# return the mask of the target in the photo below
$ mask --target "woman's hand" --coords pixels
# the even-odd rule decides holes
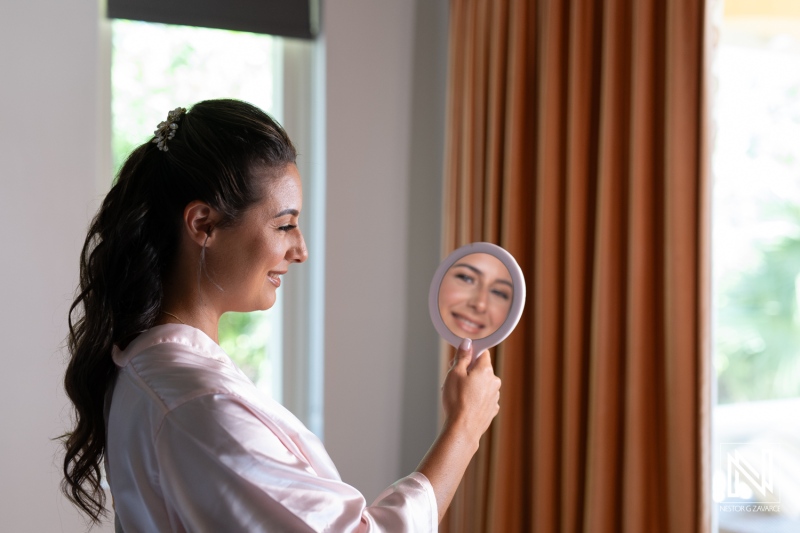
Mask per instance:
[[[480,437],[486,430],[499,409],[499,399],[500,379],[495,376],[488,352],[483,352],[472,365],[472,351],[471,341],[465,340],[458,349],[454,363],[447,375],[442,390],[445,422],[440,434],[418,468],[419,472],[426,476],[433,487],[437,499],[439,522],[444,515],[472,457],[478,449]]]
[[[478,440],[487,429],[499,410],[499,399],[501,380],[495,376],[489,354],[485,350],[472,365],[472,341],[466,338],[460,345],[453,364],[446,377],[442,390],[442,398],[445,417],[445,427],[453,427],[464,432],[467,439],[474,441],[477,449]]]

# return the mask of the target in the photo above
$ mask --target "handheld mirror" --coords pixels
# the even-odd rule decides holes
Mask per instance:
[[[464,338],[472,338],[475,356],[503,341],[513,331],[521,316],[526,296],[525,282],[521,269],[511,254],[499,246],[483,241],[465,245],[452,252],[440,265],[434,275],[429,292],[429,311],[436,331],[450,344],[457,348]]]

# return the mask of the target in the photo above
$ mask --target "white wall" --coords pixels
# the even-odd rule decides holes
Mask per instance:
[[[90,210],[95,206],[96,138],[97,7],[95,2],[65,2],[61,0],[30,0],[23,2],[3,2],[0,11],[0,174],[0,212],[4,221],[0,257],[0,325],[3,340],[2,361],[3,385],[0,389],[0,530],[16,532],[81,531],[86,527],[76,511],[59,494],[58,444],[50,440],[66,429],[68,413],[61,383],[64,357],[60,349],[66,334],[66,314],[77,279],[77,262]]]
[[[344,480],[358,487],[370,499],[394,481],[413,470],[435,437],[438,395],[437,338],[428,318],[427,291],[439,258],[447,14],[445,0],[378,2],[367,0],[338,0],[325,4],[324,27],[326,44],[327,154],[325,429],[325,443]]]
[[[344,478],[372,497],[391,482],[412,470],[436,434],[437,340],[427,318],[426,289],[439,258],[440,190],[446,35],[446,0],[391,2],[338,0],[325,3],[328,197],[327,221],[325,427],[327,445]],[[2,365],[4,378],[0,393],[0,529],[13,532],[82,531],[86,526],[76,511],[58,494],[60,452],[52,439],[67,428],[68,410],[62,386],[67,311],[77,279],[77,259],[88,221],[97,203],[95,184],[105,178],[98,174],[98,106],[103,104],[98,89],[98,17],[96,3],[54,0],[0,2],[0,211],[4,219],[0,257],[0,328],[4,342]]]

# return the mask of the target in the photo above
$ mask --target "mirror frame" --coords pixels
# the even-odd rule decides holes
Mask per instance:
[[[441,284],[447,271],[458,261],[471,254],[484,253],[492,255],[501,261],[508,270],[514,287],[514,292],[511,307],[505,320],[496,331],[481,339],[473,339],[474,358],[485,350],[495,346],[507,338],[519,322],[524,306],[526,298],[526,287],[524,277],[521,269],[512,255],[500,246],[486,242],[474,242],[463,246],[450,253],[441,263],[435,273],[430,286],[428,303],[430,316],[436,330],[443,339],[457,349],[463,339],[455,334],[444,324],[439,308],[439,292]]]

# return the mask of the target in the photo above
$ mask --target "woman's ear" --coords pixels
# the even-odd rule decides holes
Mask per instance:
[[[204,202],[196,200],[189,203],[185,208],[183,214],[183,218],[184,228],[188,234],[191,240],[200,246],[206,246],[212,243],[214,233],[213,230],[218,225],[222,218],[218,211]]]

